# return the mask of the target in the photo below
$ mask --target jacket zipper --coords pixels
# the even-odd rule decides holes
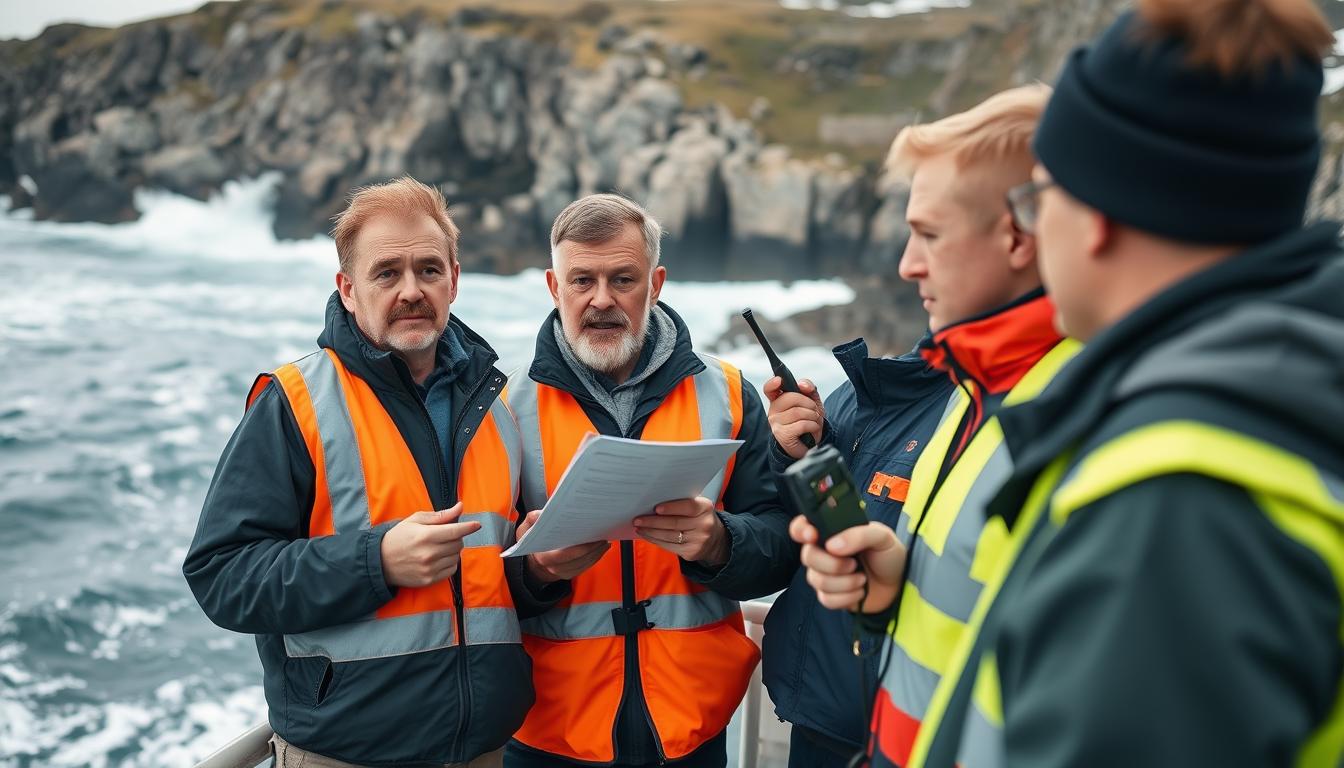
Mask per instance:
[[[958,430],[958,446],[949,446],[950,450],[956,452],[945,455],[934,485],[927,497],[925,511],[932,507],[937,495],[964,447],[969,445],[981,426],[980,422],[983,409],[980,400],[969,385],[973,384],[982,392],[985,388],[960,365],[949,346],[943,341],[941,345],[946,355],[957,386],[963,390],[970,401],[968,409]]]
[[[450,579],[454,601],[456,630],[458,635],[458,647],[457,664],[459,676],[458,694],[459,706],[461,714],[458,732],[451,743],[455,746],[460,745],[469,713],[468,684],[465,662],[466,645],[463,612],[463,600],[460,579],[461,573],[460,568]],[[442,491],[446,499],[456,503],[454,490],[444,464],[445,458],[439,442],[439,437],[422,399],[416,396],[422,423],[431,439]]]
[[[458,693],[461,716],[458,729],[452,744],[460,745],[467,730],[472,705],[467,668],[467,648],[465,628],[464,603],[461,581],[461,568],[459,563],[459,570],[450,578],[455,610],[455,622],[458,639],[457,665],[459,682]],[[417,396],[412,396],[418,405],[422,423],[430,436],[444,498],[455,504],[458,500],[455,486],[445,469],[445,459],[435,427],[422,399]],[[480,396],[481,390],[489,378],[494,377],[498,385],[499,379],[492,367],[476,386],[466,403],[456,414],[451,423],[451,445],[454,455],[454,466],[457,462],[457,430],[469,408]]]
[[[851,454],[856,454],[862,442],[873,428],[875,417],[869,419],[860,433],[854,440],[851,450]]]
[[[635,550],[633,541],[621,541],[621,551],[622,587],[622,608],[628,612],[633,612],[638,603],[635,591]],[[641,681],[639,685],[640,698],[639,705],[650,731],[660,765],[666,764],[667,760],[660,736],[651,716]],[[633,657],[633,665],[623,658],[623,675],[626,668],[634,668],[636,676],[640,668],[637,633],[624,635],[625,654]],[[627,678],[623,687],[621,705],[618,706],[617,719],[613,726],[613,746],[618,747],[617,733],[626,698],[631,689],[632,681]],[[639,439],[634,434],[626,434],[628,438]],[[634,422],[630,426],[633,433]]]
[[[461,744],[467,731],[473,705],[467,669],[467,661],[468,649],[465,628],[465,608],[462,590],[462,571],[460,561],[458,571],[452,578],[456,610],[456,621],[459,643],[458,665],[460,698],[464,703],[458,732],[454,744]],[[451,444],[454,455],[454,466],[459,467],[461,458],[458,454],[458,427],[465,434],[469,434],[471,427],[461,427],[472,405],[481,397],[483,388],[492,377],[496,386],[491,386],[489,391],[498,393],[500,378],[492,367],[480,381],[453,419],[453,432]],[[460,500],[458,490],[454,485],[451,495],[455,503]],[[464,444],[471,442],[469,437]]]
[[[638,603],[634,587],[635,583],[634,542],[622,542],[621,543],[622,569],[622,588],[623,606],[626,611],[633,612]],[[639,705],[650,731],[660,765],[665,764],[667,759],[660,737],[649,710],[641,680],[639,684],[640,698]],[[638,632],[625,635],[625,653],[633,655],[634,663],[624,665],[633,667],[637,676],[640,668],[638,646]],[[631,682],[627,680],[625,687],[628,692]],[[618,708],[618,722],[621,715]]]

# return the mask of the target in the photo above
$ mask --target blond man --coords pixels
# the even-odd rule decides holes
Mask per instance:
[[[880,683],[873,709],[867,753],[873,766],[904,765],[948,658],[964,631],[985,579],[985,570],[1003,544],[1005,527],[985,522],[985,504],[1011,469],[1012,461],[994,416],[1001,406],[1033,398],[1077,349],[1053,327],[1054,307],[1041,289],[1034,237],[1018,225],[1005,202],[1006,191],[1028,180],[1033,162],[1030,145],[1050,89],[1036,84],[1000,93],[968,111],[931,124],[907,128],[896,138],[888,162],[889,170],[911,180],[907,214],[911,235],[900,265],[901,277],[916,284],[929,316],[931,333],[919,347],[927,363],[948,374],[957,386],[941,422],[914,466],[902,516],[895,530],[877,521],[841,534],[818,547],[816,531],[800,517],[794,520],[790,534],[803,545],[801,558],[822,605],[861,611],[868,630],[891,636],[881,650]],[[865,568],[856,572],[856,554]]]
[[[277,766],[419,765],[500,766],[503,747],[533,702],[530,667],[521,643],[518,615],[540,612],[559,598],[562,588],[543,586],[538,563],[506,565],[498,553],[514,541],[521,440],[504,398],[505,379],[488,344],[449,311],[459,289],[458,234],[439,191],[407,178],[355,191],[333,231],[340,266],[316,352],[257,378],[244,416],[220,459],[183,571],[206,615],[225,629],[257,635]],[[553,562],[568,563],[583,553],[546,553]]]

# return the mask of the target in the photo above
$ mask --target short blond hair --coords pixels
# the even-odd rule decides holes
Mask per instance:
[[[404,176],[393,181],[357,188],[351,194],[346,208],[333,218],[332,236],[335,241],[341,271],[349,275],[355,261],[354,244],[359,232],[369,219],[378,214],[394,214],[405,217],[423,214],[433,219],[443,232],[451,266],[457,263],[459,230],[449,215],[445,198],[438,188],[427,185],[409,176]]]
[[[894,140],[886,162],[886,172],[894,178],[909,181],[920,163],[930,158],[951,155],[959,168],[983,162],[1010,164],[1029,167],[1032,162],[1031,142],[1052,90],[1049,86],[1038,83],[1000,92],[968,110],[931,123],[909,126],[903,129]]]

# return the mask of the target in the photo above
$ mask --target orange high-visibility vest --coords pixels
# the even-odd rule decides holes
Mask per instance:
[[[725,728],[746,690],[760,652],[746,636],[739,605],[683,577],[679,557],[639,539],[634,542],[634,593],[638,606],[634,621],[623,607],[622,559],[619,548],[612,548],[599,562],[572,582],[573,593],[543,615],[523,621],[523,642],[532,659],[536,702],[515,738],[529,747],[578,761],[609,762],[615,759],[614,730],[625,686],[625,634],[636,633],[641,687],[655,736],[668,760],[685,757]],[[540,509],[554,490],[585,434],[597,431],[575,398],[565,391],[530,380],[525,365],[510,384],[510,402],[523,435],[523,499],[528,509]],[[742,423],[741,374],[735,367],[702,354],[707,369],[680,382],[648,420],[639,438],[658,442],[737,437]],[[732,475],[733,459],[702,493],[722,510],[722,495]]]
[[[521,643],[520,629],[499,552],[513,543],[520,446],[516,425],[506,406],[503,377],[495,376],[499,394],[471,438],[459,471],[458,492],[465,509],[460,520],[481,522],[481,529],[465,538],[459,569],[462,598],[460,614],[450,578],[424,588],[397,588],[394,598],[363,620],[283,637],[289,657],[321,656],[337,662],[410,654],[461,645]],[[259,379],[248,399],[249,405],[273,378],[288,400],[317,474],[307,536],[315,537],[358,531],[434,508],[419,467],[396,425],[366,382],[348,371],[334,351],[325,348]]]

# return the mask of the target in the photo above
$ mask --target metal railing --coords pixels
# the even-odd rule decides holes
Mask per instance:
[[[738,746],[738,768],[757,768],[761,742],[760,731],[762,690],[760,665],[758,663],[752,673],[745,697],[739,708],[741,730]],[[772,603],[757,601],[742,603],[742,608],[748,637],[759,647],[763,638],[763,624]]]
[[[269,741],[273,733],[269,724],[264,722],[255,726],[197,764],[196,768],[254,768],[264,762],[270,755]]]
[[[264,762],[270,755],[269,741],[273,733],[268,723],[264,722],[247,731],[196,765],[196,768],[254,768]],[[738,710],[741,728],[737,754],[739,768],[757,768],[760,750],[761,687],[761,674],[759,665],[753,671],[746,695]],[[747,634],[759,647],[763,636],[763,624],[771,604],[766,602],[753,601],[742,604]]]

